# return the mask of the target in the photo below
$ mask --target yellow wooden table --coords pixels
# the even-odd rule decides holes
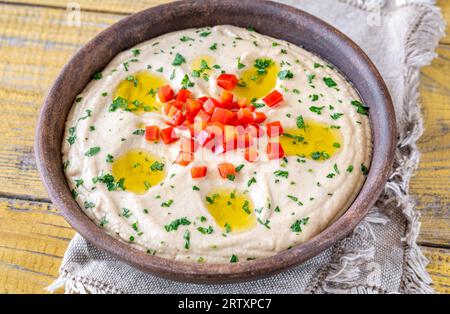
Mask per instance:
[[[77,0],[81,7],[81,26],[68,25],[67,0],[10,0],[0,2],[0,206],[0,293],[44,293],[43,288],[49,285],[57,276],[62,257],[74,232],[52,205],[37,173],[33,152],[33,138],[38,111],[49,88],[61,68],[76,50],[104,28],[131,13],[167,1],[161,0],[138,0],[134,1],[112,0],[93,1],[89,0]],[[437,291],[450,293],[450,217],[448,209],[450,202],[450,35],[441,41],[438,51],[439,55],[432,65],[423,69],[422,74],[421,94],[426,131],[420,142],[422,158],[417,176],[411,181],[410,192],[417,198],[417,208],[422,212],[422,227],[419,242],[430,261],[428,269],[432,277]],[[447,20],[450,25],[450,0],[438,0]]]

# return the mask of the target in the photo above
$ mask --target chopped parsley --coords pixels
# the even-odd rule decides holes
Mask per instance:
[[[290,228],[292,231],[297,233],[302,232],[302,226],[306,225],[308,223],[309,219],[309,217],[305,217],[305,218],[297,220],[290,226]]]
[[[233,254],[230,259],[230,263],[237,263],[238,261],[238,257],[234,254]]]
[[[118,179],[117,183],[113,175],[109,174],[105,174],[93,178],[92,180],[94,184],[98,182],[105,184],[109,192],[110,191],[115,191],[119,189],[124,190],[125,190],[125,188],[124,184],[125,178]]]
[[[84,203],[85,210],[86,209],[94,208],[95,206],[96,205],[92,202],[86,201]]]
[[[319,159],[325,160],[329,158],[330,157],[329,154],[323,151],[322,152],[318,151],[316,151],[311,153],[311,158],[314,160],[321,160]]]
[[[310,111],[316,113],[316,114],[321,115],[322,111],[325,107],[326,106],[319,107],[315,106],[311,106],[310,108],[309,106]]]
[[[302,115],[301,115],[297,117],[296,124],[299,129],[306,129],[306,125]]]
[[[288,178],[289,173],[288,171],[278,170],[274,172],[275,176],[277,177],[281,177]]]
[[[186,230],[183,236],[184,241],[185,239],[184,247],[185,249],[189,249],[190,247],[190,231],[188,230]]]
[[[99,226],[103,228],[108,222],[106,218],[107,217],[102,217],[99,223]]]
[[[330,77],[324,77],[323,80],[328,87],[331,88],[337,86],[336,82]]]
[[[150,166],[150,170],[153,171],[163,171],[165,164],[157,161],[156,161]]]
[[[99,73],[95,73],[92,77],[94,80],[98,80],[102,79],[103,76],[101,72],[97,72]]]
[[[205,32],[201,32],[199,35],[202,37],[206,37],[210,35],[212,33],[210,32],[204,31]]]
[[[352,102],[351,100],[351,104],[357,108],[357,112],[360,114],[364,115],[368,115],[369,113],[369,107],[366,106],[357,100],[353,100]]]
[[[180,39],[180,41],[185,42],[192,41],[196,41],[192,38],[187,36],[182,36]]]
[[[249,187],[254,183],[256,183],[256,180],[253,176],[247,183],[248,187]]]
[[[207,227],[209,228],[199,227],[197,229],[198,231],[203,234],[212,234],[214,230],[213,230],[212,226]]]
[[[187,89],[188,87],[192,87],[196,84],[194,82],[190,81],[190,79],[188,75],[189,74],[185,74],[185,76],[184,76],[182,81],[181,84],[184,89]]]
[[[145,133],[145,129],[138,129],[134,131],[131,133],[134,135],[144,135]]]
[[[114,161],[114,156],[113,156],[110,154],[108,154],[106,160],[107,163],[113,163]]]
[[[242,164],[240,165],[235,168],[236,172],[239,172],[243,169],[244,165],[245,164]]]
[[[100,151],[100,147],[96,146],[98,147],[92,147],[85,153],[85,157],[86,156],[90,157],[95,155]]]
[[[128,103],[126,99],[122,97],[119,96],[115,99],[114,99],[109,108],[109,111],[112,112],[116,111],[117,109],[126,110],[128,107]]]
[[[240,58],[240,56],[237,60],[237,65],[238,69],[242,69],[246,67],[246,65],[242,63],[241,64]]]
[[[132,50],[132,52],[133,56],[136,57],[140,55],[140,49],[136,49],[138,48]]]
[[[180,66],[182,64],[186,62],[186,60],[181,54],[177,53],[172,63],[173,66]]]
[[[171,199],[167,201],[162,203],[161,206],[162,207],[170,207],[172,205],[174,201]]]
[[[249,202],[246,200],[245,200],[243,205],[242,208],[244,211],[245,212],[248,214],[251,214],[251,212],[249,208]]]
[[[278,78],[282,80],[291,79],[294,77],[293,73],[289,70],[283,70],[278,73]]]
[[[164,227],[167,232],[174,231],[178,230],[178,227],[183,225],[186,226],[191,224],[191,223],[186,217],[182,217],[175,220],[164,226]]]
[[[339,119],[342,115],[343,117],[343,113],[335,113],[329,116],[334,120],[336,120]]]
[[[75,143],[76,137],[75,130],[76,132],[76,127],[71,127],[68,129],[69,133],[69,138],[68,136],[67,140],[70,145],[73,145]]]
[[[362,175],[367,175],[369,173],[369,169],[363,164],[361,164],[361,168],[360,168],[362,173],[364,174]]]
[[[122,213],[119,215],[121,216],[128,219],[129,218],[133,215],[132,214],[130,210],[126,208],[122,208]]]
[[[227,174],[226,176],[228,180],[233,181],[235,180],[235,175],[233,174]]]

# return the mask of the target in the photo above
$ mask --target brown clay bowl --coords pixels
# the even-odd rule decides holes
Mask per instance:
[[[318,254],[349,234],[362,219],[377,199],[388,177],[393,161],[396,136],[395,119],[391,98],[381,76],[371,61],[357,45],[344,35],[326,23],[302,11],[283,5],[267,1],[243,0],[187,0],[154,7],[130,16],[111,26],[85,45],[62,70],[50,91],[41,112],[36,132],[35,148],[38,167],[43,181],[55,206],[59,209],[67,221],[86,239],[99,248],[140,269],[156,275],[174,280],[202,283],[218,283],[244,281],[271,275],[297,265]],[[354,84],[362,99],[370,108],[370,118],[373,142],[373,157],[370,171],[358,196],[348,210],[325,230],[307,242],[268,258],[235,264],[212,264],[180,262],[149,255],[132,248],[108,235],[88,218],[72,197],[63,172],[61,157],[61,145],[66,117],[76,97],[86,86],[93,74],[101,70],[120,52],[164,33],[195,27],[210,26],[219,24],[230,24],[243,27],[254,26],[258,32],[299,45],[331,62]]]

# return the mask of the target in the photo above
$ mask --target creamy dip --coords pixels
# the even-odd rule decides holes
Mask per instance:
[[[273,255],[312,238],[325,228],[352,203],[363,183],[370,164],[371,136],[367,107],[363,104],[354,88],[333,66],[317,56],[290,43],[259,34],[252,29],[222,25],[210,28],[189,29],[166,34],[141,44],[116,56],[102,72],[97,74],[76,100],[68,116],[62,148],[64,170],[73,195],[88,216],[109,234],[147,253],[176,260],[214,263],[241,262]],[[194,99],[204,96],[219,98],[224,93],[216,78],[223,73],[235,75],[240,80],[231,91],[234,95],[234,103],[247,100],[249,109],[265,114],[265,121],[259,123],[264,133],[260,138],[252,137],[252,143],[259,158],[252,162],[246,161],[245,146],[222,153],[203,147],[196,150],[192,161],[182,165],[178,162],[181,138],[168,145],[162,140],[147,141],[145,132],[146,126],[155,126],[161,130],[168,127],[163,105],[158,92],[162,86],[170,85],[176,95],[182,88],[190,91]],[[268,138],[265,124],[280,121],[284,135]],[[268,158],[267,150],[268,141],[281,143],[284,153],[273,159]],[[264,98],[276,89],[284,99],[273,107]],[[234,173],[222,177],[217,167],[224,162],[232,164]],[[192,179],[191,168],[206,166],[206,177]],[[175,126],[174,132],[179,137],[189,137],[189,132]]]

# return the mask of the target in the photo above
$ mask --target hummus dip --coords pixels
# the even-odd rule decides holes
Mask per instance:
[[[73,196],[91,219],[109,234],[149,254],[182,261],[217,263],[239,262],[270,256],[303,242],[318,234],[349,207],[361,188],[368,171],[371,155],[371,132],[368,117],[368,108],[363,104],[354,88],[333,66],[317,56],[295,45],[259,34],[255,30],[222,25],[197,29],[187,29],[160,36],[119,54],[101,72],[94,75],[92,81],[77,98],[68,116],[62,148],[64,170]]]

